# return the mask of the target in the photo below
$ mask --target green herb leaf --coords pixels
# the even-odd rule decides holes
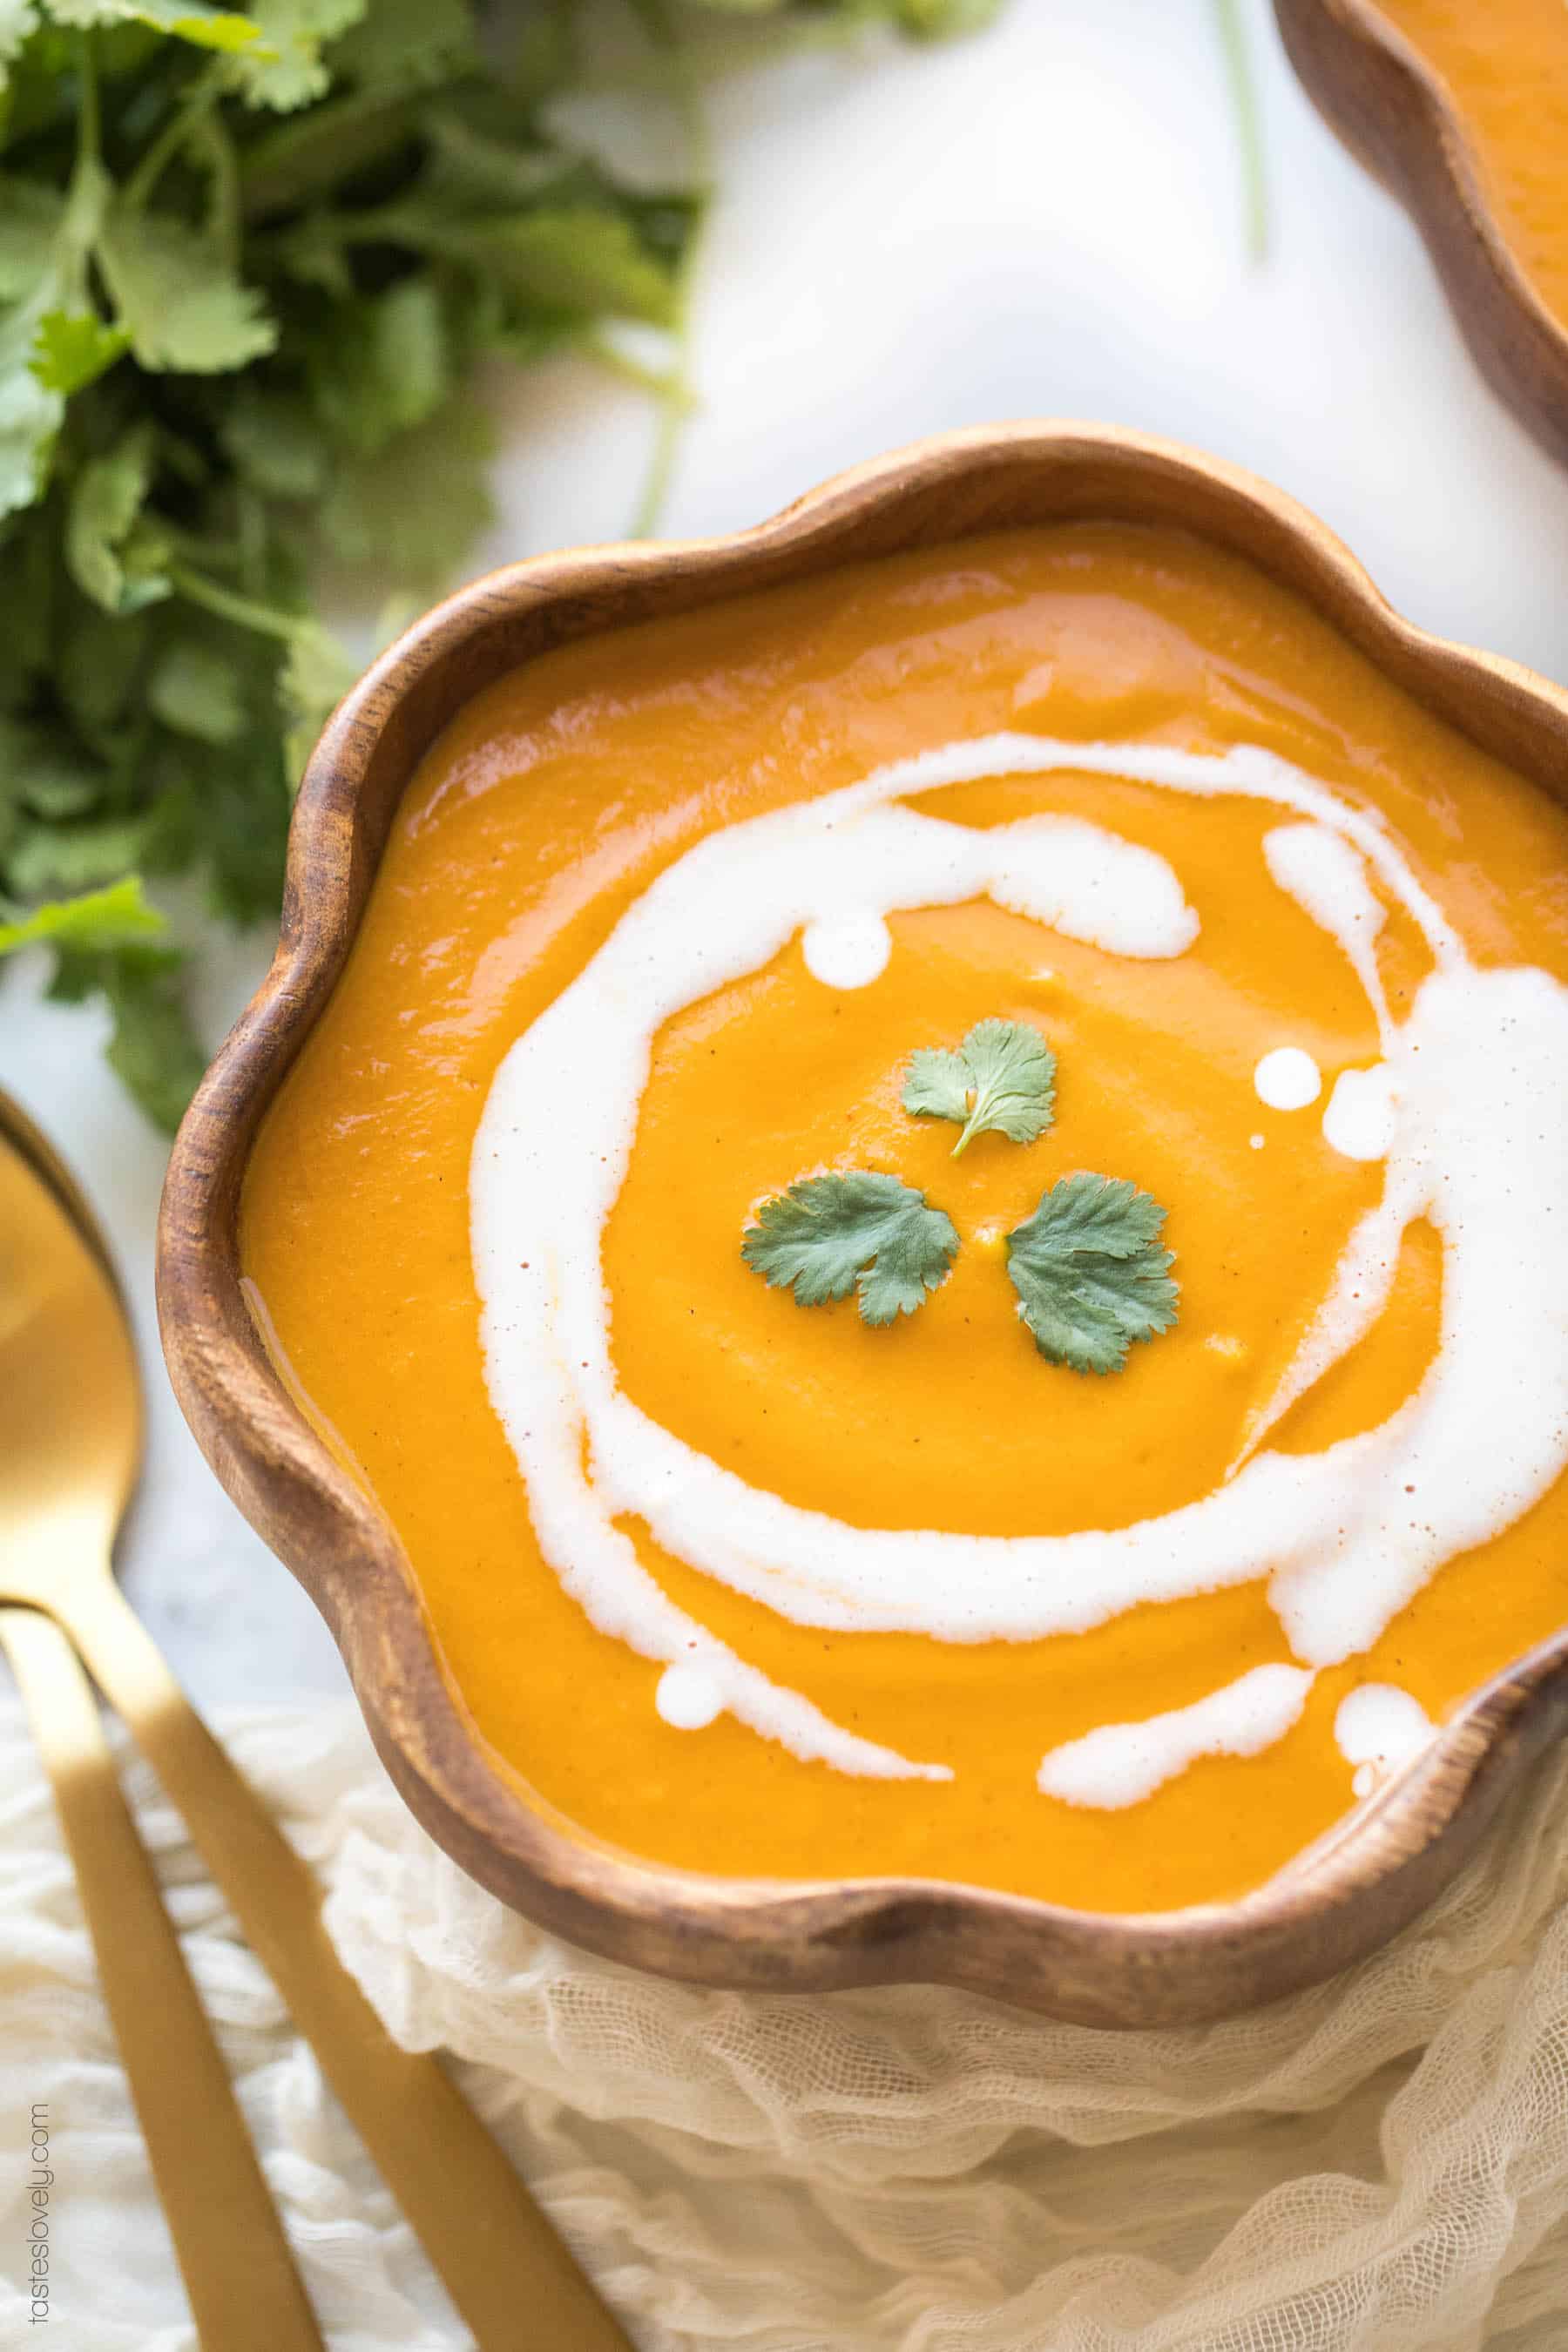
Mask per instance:
[[[151,621],[148,610],[131,616],[111,615],[85,597],[69,592],[61,581],[53,597],[59,609],[52,615],[48,635],[56,663],[53,684],[75,732],[100,757],[114,744],[122,750],[131,740],[123,722],[143,677]]]
[[[327,438],[301,394],[275,391],[242,378],[225,404],[217,427],[224,448],[242,478],[261,494],[285,499],[306,499],[318,496],[326,485],[332,460]]]
[[[328,60],[333,75],[358,84],[382,88],[436,84],[473,58],[476,37],[470,0],[376,0],[367,13],[334,44]]]
[[[0,173],[0,301],[19,301],[30,294],[51,266],[54,244],[65,214],[65,199],[59,191],[32,177]]]
[[[665,327],[673,324],[677,302],[672,267],[650,249],[623,212],[584,205],[558,210],[531,208],[499,216],[455,219],[433,207],[427,213],[412,202],[391,212],[391,224],[433,254],[462,263],[520,300],[570,318],[588,318],[605,312]]]
[[[140,861],[147,835],[147,819],[110,817],[66,822],[30,822],[21,825],[6,855],[9,884],[27,899],[58,892],[80,892],[109,884]]]
[[[247,103],[283,111],[297,109],[327,91],[330,76],[321,56],[323,45],[348,31],[366,16],[368,0],[253,0],[250,13],[260,37],[256,46],[237,51],[230,69],[236,87]]]
[[[7,85],[7,64],[18,56],[28,37],[37,28],[37,0],[0,0],[0,95],[5,91]]]
[[[167,960],[123,954],[110,960],[98,980],[113,1018],[113,1030],[107,1052],[108,1063],[154,1124],[169,1134],[175,1130],[205,1071],[209,1055],[190,1018],[177,974]]]
[[[1041,1034],[1029,1024],[987,1019],[973,1026],[956,1050],[920,1049],[911,1056],[901,1097],[903,1108],[916,1116],[937,1117],[961,1124],[963,1131],[953,1148],[953,1157],[963,1152],[975,1135],[995,1131],[1022,1145],[1035,1142],[1053,1122],[1056,1058]]]
[[[158,769],[162,782],[143,866],[159,871],[176,872],[205,866],[213,914],[239,926],[274,919],[282,887],[288,821],[293,803],[276,722],[270,719],[255,723],[231,742],[207,747],[170,738]]]
[[[326,721],[358,677],[358,667],[327,630],[312,623],[303,625],[290,640],[287,657],[279,677],[278,692],[288,719],[286,758],[290,782],[297,785]]]
[[[398,435],[373,457],[339,464],[319,519],[328,546],[344,562],[356,566],[381,564],[385,577],[415,586],[438,586],[495,515],[487,472],[494,437],[488,419],[480,410],[458,401],[411,432]]]
[[[166,544],[155,530],[143,525],[142,513],[153,477],[154,428],[148,420],[130,430],[108,454],[89,461],[80,471],[71,495],[65,542],[66,563],[84,593],[111,614],[131,614],[170,594]]]
[[[47,0],[47,13],[56,23],[85,30],[137,25],[203,47],[224,51],[243,51],[258,46],[262,37],[254,16],[211,7],[205,0]]]
[[[84,388],[108,369],[129,348],[130,337],[124,329],[107,326],[91,311],[73,313],[58,310],[45,312],[37,326],[29,363],[33,374],[45,390],[68,396]]]
[[[79,816],[91,810],[103,793],[108,772],[80,748],[68,729],[41,720],[0,716],[0,803],[7,802],[41,817],[65,819]]]
[[[959,1245],[958,1233],[947,1214],[929,1205],[924,1195],[889,1175],[857,1171],[800,1180],[762,1204],[742,1239],[742,1257],[773,1287],[793,1288],[797,1306],[815,1307],[858,1292],[860,1316],[870,1326],[884,1326],[915,1311],[949,1272]]]
[[[45,318],[58,308],[73,312],[85,308],[87,261],[110,187],[105,173],[79,140],[68,185],[62,195],[44,191],[30,180],[7,180],[0,187],[0,216],[11,213],[0,240],[0,294],[13,289],[16,299],[0,314],[0,517],[30,505],[46,488],[55,446],[66,414],[63,393],[41,381],[34,366],[37,335]]]
[[[31,358],[35,335],[45,307],[37,297],[31,304],[17,306],[9,318],[0,321],[0,517],[29,506],[45,487],[50,455],[63,420],[65,402],[59,394],[43,386],[32,370]]]
[[[213,241],[169,217],[140,212],[123,203],[110,211],[99,237],[98,253],[118,320],[138,362],[146,369],[214,373],[238,368],[274,349],[278,332],[258,291],[243,284]]]
[[[377,453],[398,434],[427,422],[448,396],[451,387],[449,338],[435,278],[422,272],[408,278],[381,295],[353,302],[334,315],[331,333],[320,339],[310,354],[314,408],[326,430],[342,448],[369,457]]]
[[[1043,1357],[1081,1373],[1107,1373],[1123,1369],[1131,1344],[1166,1331],[1176,1320],[1180,1292],[1167,1272],[1174,1257],[1158,1243],[1167,1212],[1131,1182],[1081,1172],[1066,1177],[1046,1192],[1033,1215],[1006,1237],[1008,1271],[1018,1296],[1018,1311]]]
[[[0,923],[0,957],[34,945],[47,945],[80,953],[111,952],[160,939],[166,929],[164,917],[146,902],[140,877],[131,875],[111,887],[37,908],[24,919]]]
[[[248,722],[240,676],[235,664],[211,646],[195,638],[175,638],[166,646],[153,669],[147,689],[150,708],[164,724],[178,733],[214,746],[230,743],[245,731]]]
[[[187,1011],[183,993],[184,953],[158,940],[132,937],[116,941],[106,934],[100,944],[64,945],[47,993],[58,1002],[79,1003],[96,995],[104,999],[112,1024],[105,1057],[128,1091],[155,1125],[172,1134],[205,1068],[206,1054]]]
[[[37,507],[0,522],[0,709],[18,709],[36,703],[36,688],[48,676],[53,657],[52,608],[55,599],[57,571],[54,517]],[[4,891],[4,877],[0,871],[0,892]]]

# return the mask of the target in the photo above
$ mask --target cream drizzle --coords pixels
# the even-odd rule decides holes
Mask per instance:
[[[712,834],[661,873],[565,992],[513,1045],[492,1085],[470,1173],[473,1245],[489,1390],[523,1472],[540,1548],[594,1622],[651,1658],[700,1669],[735,1717],[803,1757],[863,1774],[949,1778],[848,1732],[745,1663],[668,1601],[616,1519],[638,1515],[669,1552],[797,1622],[827,1628],[908,1630],[953,1641],[1027,1640],[1098,1624],[1132,1606],[1264,1577],[1298,1658],[1324,1665],[1364,1649],[1444,1559],[1500,1532],[1553,1483],[1568,1453],[1568,1288],[1562,1250],[1552,1259],[1555,1185],[1568,1157],[1568,1109],[1555,1075],[1568,1048],[1568,991],[1534,970],[1479,971],[1380,824],[1269,753],[1245,747],[1215,759],[1159,747],[1066,744],[1001,734],[895,762],[854,786]],[[855,1528],[752,1488],[654,1423],[616,1385],[598,1238],[627,1166],[657,1029],[677,1011],[766,963],[797,934],[839,940],[895,910],[987,896],[1022,915],[1122,956],[1173,956],[1192,942],[1198,922],[1166,860],[1082,820],[1042,815],[980,832],[890,804],[954,782],[1060,770],[1112,774],[1199,796],[1236,794],[1281,805],[1298,819],[1266,840],[1270,873],[1339,943],[1373,992],[1394,1108],[1384,1201],[1354,1230],[1329,1297],[1232,1474],[1212,1493],[1162,1517],[1116,1530],[1010,1538]],[[1266,1429],[1370,1328],[1391,1286],[1404,1226],[1426,1213],[1446,1245],[1442,1345],[1418,1391],[1388,1423],[1310,1457],[1257,1453]],[[1388,1023],[1372,955],[1382,909],[1366,869],[1423,930],[1436,964],[1402,1027]],[[1528,1382],[1497,1378],[1509,1360],[1531,1365]]]
[[[1354,970],[1376,1019],[1382,1045],[1386,1049],[1394,1035],[1394,1026],[1376,959],[1376,942],[1386,921],[1386,910],[1368,883],[1363,856],[1351,842],[1318,823],[1274,828],[1265,838],[1263,854],[1272,879],[1322,929],[1333,936]]]
[[[1041,1792],[1080,1807],[1119,1811],[1143,1800],[1204,1757],[1256,1755],[1282,1738],[1300,1718],[1314,1680],[1313,1674],[1281,1664],[1261,1665],[1191,1705],[1137,1721],[1108,1724],[1046,1753],[1036,1780]]]

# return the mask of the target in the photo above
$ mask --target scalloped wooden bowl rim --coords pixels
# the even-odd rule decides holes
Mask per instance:
[[[1373,0],[1274,0],[1276,17],[1290,63],[1320,111],[1348,150],[1411,212],[1472,355],[1491,387],[1553,456],[1568,461],[1568,330],[1536,290],[1491,205],[1484,171],[1459,105],[1437,71]]]
[[[605,1847],[557,1816],[484,1743],[443,1671],[406,1555],[374,1501],[300,1409],[248,1313],[237,1247],[237,1207],[246,1159],[260,1118],[327,999],[354,937],[398,794],[428,741],[484,682],[552,645],[910,547],[955,544],[986,529],[1098,516],[1169,524],[1228,547],[1292,589],[1411,693],[1550,791],[1564,769],[1568,697],[1511,664],[1433,639],[1394,614],[1343,546],[1292,500],[1229,466],[1127,431],[1027,422],[944,436],[841,475],[759,528],[710,541],[593,548],[519,563],[465,588],[419,622],[370,669],[329,723],[309,768],[292,829],[281,940],[270,972],[210,1069],[181,1129],[170,1165],[161,1219],[158,1293],[163,1342],[174,1391],[210,1462],[244,1512],[315,1597],[338,1641],[378,1749],[412,1809],[439,1843],[500,1898],[549,1928],[616,1960],[703,1984],[796,1991],[916,1979],[964,1987],[1093,2025],[1162,2025],[1230,2014],[1316,1980],[1365,1954],[1418,1913],[1468,1853],[1522,1763],[1561,1725],[1568,1695],[1568,1634],[1537,1649],[1475,1696],[1414,1765],[1268,1884],[1232,1902],[1145,1916],[1100,1916],[964,1885],[891,1878],[801,1883],[710,1876],[659,1865]]]

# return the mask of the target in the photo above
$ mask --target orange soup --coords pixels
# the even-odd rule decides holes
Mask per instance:
[[[558,1813],[625,1851],[716,1874],[956,1878],[1109,1911],[1175,1907],[1256,1886],[1378,1786],[1468,1693],[1568,1619],[1568,1266],[1562,1227],[1568,963],[1563,811],[1392,686],[1292,596],[1234,557],[1163,530],[1077,523],[900,557],[552,652],[477,698],[412,776],[348,967],[262,1129],[242,1206],[242,1256],[279,1358],[399,1531],[454,1688],[489,1747]]]
[[[1562,0],[1376,0],[1381,12],[1440,76],[1465,126],[1491,209],[1509,246],[1547,308],[1568,327],[1568,10]]]

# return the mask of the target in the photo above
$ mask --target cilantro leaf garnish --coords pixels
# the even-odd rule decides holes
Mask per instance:
[[[742,1239],[742,1257],[773,1287],[793,1288],[797,1306],[814,1307],[858,1292],[860,1318],[870,1326],[885,1326],[916,1311],[946,1276],[959,1246],[958,1233],[947,1214],[929,1205],[923,1194],[888,1174],[855,1170],[803,1179],[763,1202]]]
[[[1053,1122],[1056,1057],[1041,1034],[1030,1024],[992,1018],[973,1026],[955,1051],[921,1048],[911,1055],[901,1097],[903,1108],[913,1115],[942,1118],[963,1126],[952,1156],[959,1156],[976,1134],[997,1132],[1022,1145],[1035,1142]]]
[[[1033,1215],[1006,1236],[1008,1272],[1018,1296],[1017,1310],[1043,1357],[1079,1372],[1109,1373],[1124,1368],[1130,1346],[1169,1329],[1176,1320],[1180,1291],[1167,1272],[1174,1258],[1158,1241],[1167,1212],[1130,1181],[1081,1172],[1068,1176],[1046,1191]]]

